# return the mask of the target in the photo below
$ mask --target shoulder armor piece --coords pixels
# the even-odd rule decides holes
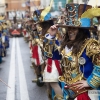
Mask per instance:
[[[90,57],[96,54],[100,53],[100,45],[98,41],[93,39],[90,39],[90,41],[87,46],[86,49],[86,55]]]

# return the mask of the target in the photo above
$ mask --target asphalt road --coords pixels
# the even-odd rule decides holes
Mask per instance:
[[[1,79],[5,82],[10,86],[10,88],[6,86],[6,85],[1,82],[0,83],[0,100],[48,100],[46,90],[46,86],[40,87],[39,87],[34,83],[32,83],[32,79],[34,79],[36,77],[33,69],[29,67],[31,66],[30,55],[29,50],[28,43],[26,43],[22,37],[17,38],[19,37],[14,38],[14,37],[10,39],[10,47],[7,51],[7,55],[3,60],[2,64],[0,64],[0,79]]]

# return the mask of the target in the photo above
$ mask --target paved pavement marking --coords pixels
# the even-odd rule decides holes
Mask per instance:
[[[12,44],[11,55],[10,66],[9,75],[8,84],[11,88],[8,87],[7,89],[7,93],[6,100],[15,100],[15,38],[13,38]]]
[[[26,80],[25,75],[24,68],[22,60],[20,48],[19,43],[19,39],[18,38],[16,39],[17,43],[17,52],[18,64],[19,78],[20,92],[20,97],[21,99],[19,100],[29,100],[29,96],[27,88]],[[27,63],[26,61],[25,63]]]

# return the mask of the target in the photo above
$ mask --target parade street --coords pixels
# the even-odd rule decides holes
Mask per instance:
[[[0,0],[0,100],[100,100],[100,0]]]
[[[31,65],[30,55],[29,51],[28,42],[27,44],[24,40],[24,38],[18,37],[20,38],[16,37],[12,37],[14,38],[10,38],[10,47],[11,48],[7,49],[7,54],[6,59],[4,56],[2,63],[0,65],[0,79],[7,83],[9,87],[7,87],[4,83],[0,82],[0,100],[47,100],[46,86],[44,85],[43,87],[39,87],[34,83],[32,83],[32,79],[35,79],[36,77],[34,71],[35,70],[30,67]]]

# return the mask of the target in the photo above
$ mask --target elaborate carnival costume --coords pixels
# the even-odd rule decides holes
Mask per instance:
[[[40,32],[37,30],[36,25],[35,28],[32,30],[32,32],[31,32],[31,41],[30,41],[30,48],[32,53],[32,58],[31,57],[32,65],[33,65],[33,67],[34,67],[37,77],[37,80],[39,77],[43,77],[41,76],[41,66],[42,66],[42,64],[44,64],[44,60],[43,60],[42,52],[40,46],[37,44],[36,39],[40,39]],[[34,23],[33,23],[34,24]],[[33,26],[34,26],[34,25]]]
[[[40,9],[42,10],[38,10],[34,12],[35,15],[33,19],[37,21],[36,27],[37,28],[33,30],[32,35],[33,38],[32,43],[32,61],[35,65],[36,68],[35,69],[37,70],[38,74],[40,73],[40,75],[37,76],[39,77],[43,75],[41,75],[43,72],[44,68],[45,64],[44,66],[43,52],[42,51],[44,50],[41,50],[41,46],[43,49],[43,43],[42,45],[43,39],[44,38],[46,33],[50,27],[51,26],[53,25],[53,21],[52,20],[48,20],[44,21],[40,19],[43,17],[44,18],[41,14],[44,14],[42,13],[46,10]],[[45,18],[47,18],[46,16]]]
[[[53,99],[50,92],[51,92],[50,86],[53,90],[54,90],[56,94],[62,95],[62,91],[58,83],[58,79],[59,75],[62,75],[62,71],[61,69],[60,62],[61,56],[58,51],[57,48],[60,44],[59,41],[54,37],[56,36],[52,37],[49,33],[47,33],[47,30],[45,30],[47,26],[44,27],[42,27],[42,32],[44,31],[46,32],[43,32],[48,34],[45,34],[43,40],[41,41],[38,39],[36,40],[39,45],[42,41],[43,45],[42,49],[43,51],[43,55],[45,59],[45,64],[46,66],[44,67],[43,76],[43,82],[46,82],[47,86],[47,90],[49,94],[48,95],[49,99],[51,100]],[[50,12],[52,2],[49,7],[46,8],[42,11],[40,19],[43,25],[44,26],[45,23],[49,22],[50,23],[47,23],[52,25],[51,15]]]
[[[24,37],[26,42],[29,42],[29,37],[30,39],[29,35],[30,37],[31,27],[32,24],[30,19],[27,19],[25,26],[26,31],[25,32]]]
[[[3,33],[5,33],[5,45],[6,49],[9,48],[9,33],[7,23],[6,22],[2,25],[3,29]]]
[[[63,75],[59,77],[59,81],[62,83],[62,87],[64,94],[64,100],[74,100],[75,96],[77,100],[90,100],[89,95],[88,97],[87,91],[92,89],[96,89],[100,87],[100,51],[100,44],[95,40],[90,38],[86,38],[83,42],[83,43],[80,49],[79,47],[78,53],[73,53],[74,44],[73,46],[69,48],[67,45],[64,46],[61,51],[62,56],[62,60],[61,62]],[[96,16],[99,16],[100,14],[100,9],[95,9],[91,8],[91,6],[84,4],[67,4],[66,7],[67,11],[66,22],[67,25],[57,25],[63,27],[64,27],[69,29],[73,27],[76,28],[80,29],[84,31],[88,36],[89,32],[87,30],[87,29],[90,30],[94,29],[91,25],[91,19]],[[72,85],[73,83],[78,82],[81,80],[86,80],[86,81],[90,87],[79,89],[75,87],[78,85]],[[61,96],[57,95],[56,94],[55,99],[59,100],[58,98]],[[69,42],[69,41],[64,40],[64,41]],[[66,36],[67,38],[67,33]],[[61,98],[60,100],[62,100]],[[92,9],[89,9],[90,8]],[[85,11],[87,12],[84,12]],[[95,12],[92,12],[93,11]],[[78,19],[79,18],[81,19]]]

